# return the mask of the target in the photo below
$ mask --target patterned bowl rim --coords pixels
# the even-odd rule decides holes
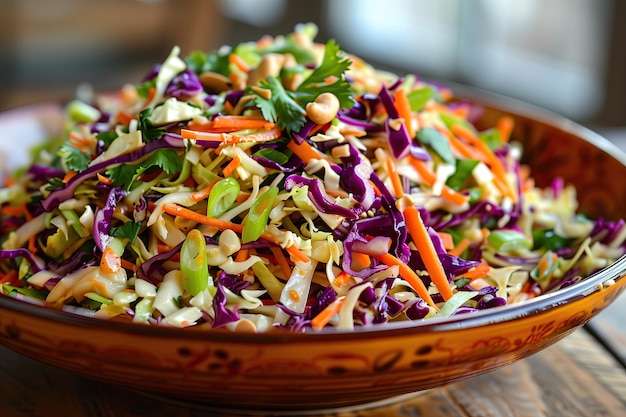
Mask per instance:
[[[626,255],[622,255],[617,261],[572,285],[527,301],[461,315],[416,321],[390,322],[380,326],[357,327],[349,331],[330,328],[299,333],[276,330],[260,333],[241,333],[193,328],[182,329],[166,327],[140,325],[128,322],[92,318],[29,303],[10,297],[0,295],[0,309],[6,309],[21,314],[83,328],[92,328],[141,336],[148,336],[247,344],[252,343],[266,344],[292,342],[328,342],[332,340],[358,340],[455,331],[482,327],[487,325],[513,321],[534,315],[541,314],[582,299],[599,291],[611,292],[613,286],[621,293],[626,285],[616,285],[626,278]],[[626,154],[614,144],[599,134],[569,119],[535,105],[473,87],[446,82],[447,86],[451,88],[456,98],[529,119],[563,131],[591,144],[626,166]],[[37,104],[6,110],[0,114],[6,116],[15,111],[26,111]],[[46,104],[61,105],[57,102]]]

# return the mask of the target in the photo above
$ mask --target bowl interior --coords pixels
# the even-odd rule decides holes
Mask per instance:
[[[285,334],[280,332],[256,335],[146,327],[127,323],[99,321],[27,304],[0,296],[0,343],[28,356],[82,375],[154,394],[226,408],[245,408],[249,410],[299,410],[349,406],[432,388],[505,366],[549,346],[583,325],[620,295],[626,285],[626,258],[622,257],[618,262],[580,283],[524,304],[483,311],[467,317],[454,317],[416,323],[395,323],[381,330],[364,329],[351,333],[328,331],[318,334]],[[597,134],[563,118],[521,103],[463,88],[459,94],[484,108],[476,125],[480,128],[492,127],[501,116],[511,116],[515,121],[513,139],[521,143],[524,150],[524,162],[530,166],[538,186],[547,187],[557,175],[577,187],[581,211],[591,216],[614,220],[626,217],[626,157],[619,149]],[[8,168],[15,168],[26,163],[29,147],[62,130],[62,106],[51,103],[12,111],[0,115],[0,153],[4,153]],[[236,387],[248,386],[244,405]]]

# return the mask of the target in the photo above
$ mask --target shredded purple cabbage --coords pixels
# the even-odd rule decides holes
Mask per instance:
[[[94,241],[97,247],[102,251],[104,251],[109,242],[112,240],[112,236],[109,235],[111,227],[112,216],[119,202],[127,195],[126,191],[120,188],[113,187],[108,195],[104,206],[96,211],[94,219],[93,232]]]
[[[215,328],[222,327],[229,323],[238,321],[240,319],[239,315],[236,311],[232,311],[226,308],[227,301],[226,294],[224,290],[225,286],[218,279],[216,286],[217,289],[212,304],[215,314],[213,321],[213,327]]]
[[[333,214],[349,218],[355,218],[359,215],[355,213],[352,210],[336,204],[326,198],[322,183],[318,178],[308,178],[295,174],[294,174],[287,177],[285,181],[285,190],[290,191],[295,186],[301,187],[306,186],[308,187],[308,196],[317,209],[321,212],[327,214]]]
[[[33,272],[38,272],[46,269],[46,264],[44,260],[27,249],[23,248],[19,248],[15,249],[0,249],[0,259],[8,259],[23,258],[27,260],[30,264]]]

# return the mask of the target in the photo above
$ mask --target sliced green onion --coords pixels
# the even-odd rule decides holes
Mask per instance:
[[[242,235],[242,242],[245,243],[255,241],[262,235],[265,230],[271,209],[273,208],[274,201],[278,193],[278,187],[270,187],[269,189],[259,196],[257,200],[253,203],[246,217]]]
[[[487,238],[488,244],[498,251],[507,252],[519,249],[530,249],[532,246],[532,242],[522,233],[512,230],[495,230],[490,233]]]
[[[188,234],[182,246],[180,254],[180,265],[182,277],[182,285],[185,290],[194,296],[207,289],[209,278],[208,266],[206,256],[206,244],[204,236],[198,229],[192,229]]]
[[[85,123],[94,122],[100,119],[101,115],[99,110],[81,101],[77,100],[73,100],[67,105],[66,110],[68,116],[73,120],[79,123]]]
[[[208,200],[207,211],[207,216],[213,218],[219,217],[231,208],[239,194],[240,190],[239,182],[234,177],[228,177],[217,182],[211,190]]]
[[[78,216],[74,210],[59,210],[63,216],[68,222],[72,227],[79,237],[83,238],[85,236],[84,234],[83,227]]]
[[[84,294],[85,297],[98,303],[106,305],[112,305],[113,303],[114,302],[110,299],[102,296],[101,295],[94,292],[88,292]]]
[[[551,251],[547,251],[541,258],[534,269],[530,272],[530,276],[536,281],[540,282],[549,280],[560,265],[559,258],[555,253]]]
[[[3,292],[8,295],[12,295],[12,293],[22,294],[23,295],[34,298],[39,299],[45,300],[48,295],[37,290],[19,287],[14,286],[7,284],[3,284]]]

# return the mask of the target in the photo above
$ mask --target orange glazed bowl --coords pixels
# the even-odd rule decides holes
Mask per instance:
[[[28,357],[84,376],[164,398],[216,409],[289,413],[363,405],[438,387],[500,368],[548,347],[579,328],[614,301],[626,287],[626,257],[622,257],[613,264],[573,285],[528,301],[463,315],[412,322],[393,323],[346,332],[329,329],[312,333],[286,333],[278,330],[259,334],[242,334],[194,328],[182,329],[155,327],[89,318],[26,303],[0,295],[0,344]],[[593,132],[560,117],[521,103],[461,88],[454,94],[485,107],[477,126],[492,126],[499,117],[509,114],[515,121],[513,138],[524,145],[526,160],[539,187],[546,187],[557,175],[577,187],[581,210],[593,217],[615,219],[626,216],[626,156],[612,144]],[[25,163],[26,148],[45,139],[62,127],[62,107],[54,103],[8,111],[0,116],[0,150],[11,158],[10,166]]]

